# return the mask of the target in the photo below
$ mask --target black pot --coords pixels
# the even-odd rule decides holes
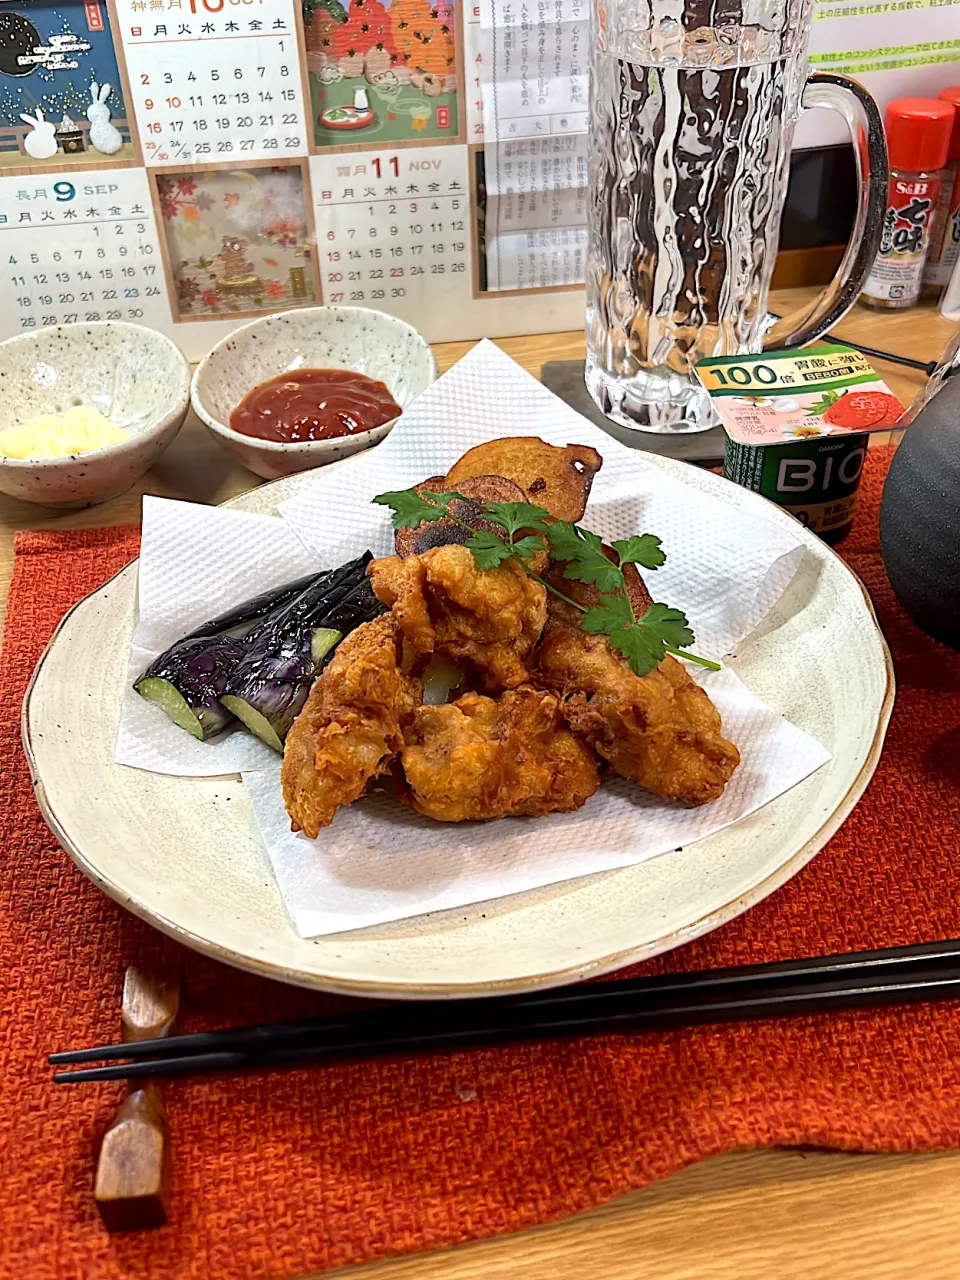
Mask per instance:
[[[960,373],[951,377],[911,424],[893,458],[885,484],[880,516],[880,541],[882,555],[893,590],[908,616],[926,633],[953,648],[960,649]]]

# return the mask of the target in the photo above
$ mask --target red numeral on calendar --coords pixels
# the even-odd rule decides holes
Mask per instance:
[[[389,158],[387,164],[392,171],[394,176],[399,177],[399,162],[398,157],[394,156]],[[381,170],[381,162],[379,158],[373,158],[372,163],[373,167],[378,178],[383,176]]]

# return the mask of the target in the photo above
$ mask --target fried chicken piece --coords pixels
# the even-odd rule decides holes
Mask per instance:
[[[579,809],[599,787],[598,760],[593,750],[565,727],[556,696],[525,686],[505,693],[496,700],[471,692],[451,704],[420,707],[405,730],[405,744],[399,757],[408,789],[402,796],[414,809],[438,821],[484,820],[519,815],[536,816]]]
[[[281,778],[285,806],[291,818],[291,829],[316,839],[320,829],[330,824],[339,806],[350,804],[362,795],[371,779],[388,772],[392,761],[403,745],[402,725],[413,715],[422,694],[420,682],[406,674],[401,633],[393,617],[387,614],[358,627],[341,643],[329,665],[315,682],[303,710],[286,736]]]
[[[526,662],[540,635],[546,619],[546,590],[512,560],[486,571],[478,569],[471,552],[465,546],[447,545],[402,558],[390,557],[373,561],[368,570],[376,596],[391,609],[408,642],[420,653],[440,653],[454,659],[468,659],[478,668],[486,688],[496,693],[530,681]]]
[[[580,629],[577,612],[551,597],[546,631],[535,654],[536,681],[560,694],[562,712],[569,726],[588,741],[621,775],[664,799],[698,807],[718,798],[741,760],[737,748],[721,735],[721,718],[706,692],[691,678],[684,667],[669,654],[655,670],[639,678],[603,635],[591,635]],[[651,601],[640,576],[627,575],[627,590],[638,618]],[[595,588],[563,579],[562,589],[573,599],[589,607],[600,597]]]

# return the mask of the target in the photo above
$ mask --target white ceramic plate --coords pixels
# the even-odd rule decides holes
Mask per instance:
[[[119,705],[136,613],[136,565],[130,566],[67,614],[39,663],[24,704],[23,735],[42,812],[63,846],[91,879],[126,908],[193,948],[233,965],[295,984],[361,995],[400,998],[459,996],[534,989],[603,973],[685,943],[741,913],[780,886],[814,856],[855,805],[874,770],[892,707],[894,683],[890,657],[863,587],[834,552],[761,497],[692,466],[650,457],[678,480],[794,529],[807,548],[797,575],[776,608],[731,662],[752,691],[831,749],[834,760],[747,820],[682,850],[638,865],[451,912],[429,914],[387,926],[307,941],[297,937],[285,912],[239,778],[187,780],[118,766],[113,761]],[[230,505],[264,514],[311,482],[309,474],[289,477],[245,494]]]

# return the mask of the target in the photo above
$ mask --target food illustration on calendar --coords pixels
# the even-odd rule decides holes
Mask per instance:
[[[104,166],[111,162],[136,160],[137,154],[131,135],[118,60],[109,28],[106,5],[97,0],[87,3],[40,3],[0,5],[0,167],[41,167],[57,164]]]
[[[348,8],[338,0],[303,0],[304,37],[315,141],[317,148],[342,144],[345,134],[356,134],[356,141],[384,143],[425,139],[457,140],[460,130],[454,6],[446,0],[347,0]]]
[[[317,304],[372,307],[400,316],[433,340],[575,328],[582,322],[586,154],[584,92],[589,0],[553,0],[550,6],[488,0],[0,0],[0,338],[57,323],[135,322],[165,331],[193,361],[247,318]]]
[[[237,314],[257,314],[317,302],[302,172],[298,165],[245,170],[217,169],[178,175],[163,173],[156,178],[165,239],[175,286],[175,304],[178,316]]]

